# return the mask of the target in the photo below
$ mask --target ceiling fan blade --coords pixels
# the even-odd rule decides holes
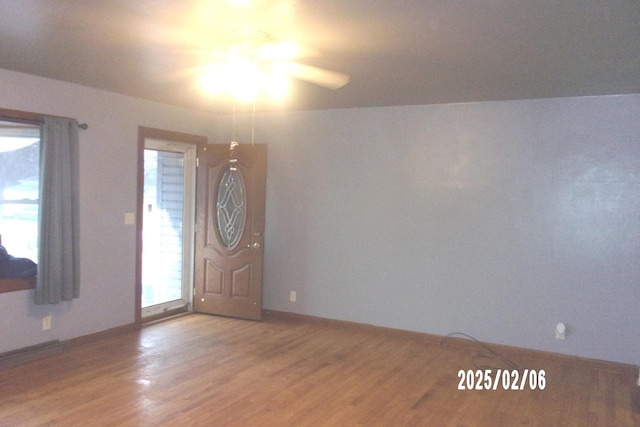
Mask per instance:
[[[186,49],[181,51],[184,53],[194,55],[212,57],[218,59],[227,60],[235,58],[232,54],[219,51],[204,49]]]
[[[287,40],[275,40],[260,46],[256,49],[256,57],[261,60],[268,61],[288,61],[305,58],[309,58],[321,56],[320,52],[310,47],[310,46]]]
[[[169,72],[163,73],[154,77],[157,82],[162,83],[174,82],[174,81],[183,79],[198,75],[201,75],[212,68],[210,65],[206,65],[202,66],[198,66],[186,68],[180,70]]]
[[[196,48],[180,50],[186,54],[207,57],[224,60],[238,59],[240,57],[252,58],[258,61],[270,62],[273,61],[288,61],[296,59],[316,57],[320,55],[318,51],[306,46],[291,42],[283,41],[273,43],[268,43],[256,47],[251,45],[233,44],[224,49],[202,49]]]
[[[343,87],[350,81],[350,77],[346,74],[300,63],[292,62],[285,62],[280,64],[282,72],[291,77],[302,80],[324,87],[331,89],[337,89]]]

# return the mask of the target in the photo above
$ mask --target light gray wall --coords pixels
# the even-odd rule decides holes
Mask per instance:
[[[135,261],[135,227],[124,223],[124,213],[136,211],[137,134],[139,125],[203,135],[216,128],[211,114],[186,110],[38,77],[0,70],[0,107],[10,109],[72,117],[89,124],[89,129],[80,132],[80,212],[81,252],[81,298],[57,305],[37,306],[32,303],[34,291],[23,291],[0,294],[0,325],[11,327],[0,327],[0,352],[16,349],[55,339],[68,339],[111,328],[132,323],[134,319]],[[52,314],[52,330],[42,331],[41,317]]]
[[[634,364],[640,363],[640,342],[637,335],[640,314],[640,96],[623,96],[305,112],[259,116],[255,141],[269,144],[264,304],[266,308],[444,335],[458,330],[485,341]],[[555,340],[555,324],[561,321],[569,325],[566,341]],[[289,302],[289,290],[297,291],[297,303]]]
[[[441,334],[460,330],[486,341],[635,364],[640,364],[640,343],[636,340],[640,301],[640,209],[640,96],[626,96],[302,112],[259,115],[256,122],[256,142],[269,144],[264,308]],[[67,339],[134,322],[135,228],[124,224],[124,213],[135,211],[136,149],[138,125],[203,135],[216,134],[216,142],[229,143],[230,132],[212,115],[157,104],[43,78],[0,70],[0,107],[74,117],[89,124],[89,130],[81,132],[81,299],[55,306],[34,306],[31,291],[0,294],[0,324],[12,326],[0,331],[0,353],[53,339]],[[557,321],[567,322],[569,329],[565,342],[553,338]],[[238,141],[248,143],[249,120],[238,120]],[[52,313],[53,329],[41,332],[41,317]],[[288,302],[289,290],[297,290],[298,302]]]

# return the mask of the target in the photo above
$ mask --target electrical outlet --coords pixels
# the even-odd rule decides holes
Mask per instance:
[[[297,297],[296,292],[297,291],[290,291],[290,298],[289,296],[290,302],[296,302]]]
[[[45,331],[51,329],[51,315],[49,315],[42,318],[42,330]]]
[[[556,339],[560,340],[564,340],[565,339],[566,329],[566,325],[563,323],[561,322],[557,324],[556,329],[556,336],[555,334]]]

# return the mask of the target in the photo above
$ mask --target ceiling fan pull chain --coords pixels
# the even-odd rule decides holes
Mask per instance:
[[[254,99],[253,104],[252,118],[251,131],[251,145],[253,148],[255,141],[255,124],[256,106],[256,102]]]

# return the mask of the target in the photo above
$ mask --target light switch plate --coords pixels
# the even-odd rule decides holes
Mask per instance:
[[[125,225],[134,225],[135,223],[135,213],[131,212],[128,212],[124,214],[124,219]]]

